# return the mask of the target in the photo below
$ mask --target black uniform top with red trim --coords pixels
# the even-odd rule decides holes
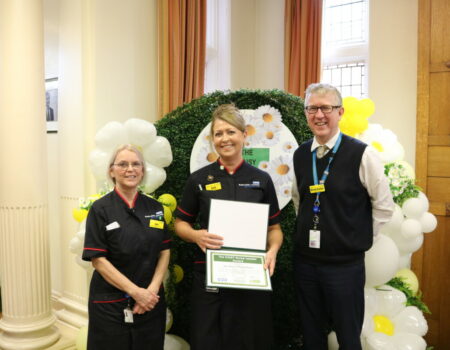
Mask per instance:
[[[164,221],[162,204],[144,194],[138,193],[135,198],[131,209],[116,189],[94,202],[87,217],[84,249],[82,259],[88,261],[97,257],[106,257],[117,269],[139,287],[147,288],[151,281],[159,258],[160,251],[169,249],[171,240]],[[105,301],[125,295],[124,293],[108,283],[96,270],[91,281],[90,300]]]
[[[202,168],[191,174],[186,183],[181,202],[176,210],[175,215],[182,220],[192,223],[198,222],[201,229],[207,229],[209,220],[210,200],[215,199],[231,200],[260,203],[266,203],[270,205],[268,225],[273,225],[279,223],[279,216],[280,212],[277,197],[273,183],[269,174],[261,170],[254,167],[243,161],[235,170],[232,174],[221,164],[220,160]],[[198,262],[204,262],[204,253],[198,248]]]

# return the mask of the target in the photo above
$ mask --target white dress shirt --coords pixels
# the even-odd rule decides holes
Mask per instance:
[[[382,225],[390,220],[394,211],[394,204],[388,180],[384,173],[384,167],[379,156],[375,150],[368,146],[364,151],[359,170],[360,181],[366,189],[370,197],[372,206],[373,230],[374,236],[377,235]],[[292,198],[295,208],[296,213],[298,213],[300,198],[297,186],[296,176],[294,176],[292,187]],[[328,148],[325,154],[333,148],[339,136],[340,131],[325,144]],[[311,146],[311,153],[320,145],[315,136]]]

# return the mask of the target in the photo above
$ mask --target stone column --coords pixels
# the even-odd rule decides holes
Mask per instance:
[[[0,179],[0,270],[3,316],[0,322],[0,348],[6,350],[47,349],[59,339],[59,332],[54,326],[56,318],[52,314],[50,300],[50,282],[48,228],[46,153],[44,62],[43,35],[43,7],[42,0],[1,0],[0,6],[0,163],[2,167]]]

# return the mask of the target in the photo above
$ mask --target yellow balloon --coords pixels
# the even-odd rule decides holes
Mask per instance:
[[[84,220],[86,219],[88,212],[89,211],[84,209],[74,208],[72,212],[73,217],[76,221],[80,223]]]
[[[356,112],[358,100],[357,98],[349,96],[350,97],[344,97],[343,100],[343,106],[345,110],[345,114],[346,113],[352,114]]]
[[[370,117],[374,112],[375,111],[375,107],[374,103],[371,99],[367,98],[366,98],[359,101],[358,100],[357,110],[357,114],[362,116],[366,118]]]
[[[164,215],[164,217],[166,224],[170,224],[172,220],[172,212],[169,207],[163,205]]]
[[[85,326],[84,326],[79,329],[76,339],[76,349],[79,350],[86,350],[87,348],[87,338],[88,328]]]
[[[404,268],[397,271],[395,277],[401,278],[404,283],[410,288],[414,295],[416,295],[419,289],[419,284],[418,279],[414,272],[408,268]]]
[[[352,122],[351,118],[342,118],[340,122],[339,123],[339,129],[345,134],[353,137],[356,136],[357,133]]]
[[[174,196],[170,194],[166,193],[167,194],[162,194],[162,195],[158,197],[158,201],[164,205],[164,206],[168,206],[172,212],[176,209],[177,203],[177,202]]]
[[[383,333],[387,335],[392,336],[394,333],[394,326],[390,319],[385,316],[379,315],[374,315],[373,318],[374,324],[374,328],[375,332]]]
[[[371,146],[375,148],[378,152],[382,152],[384,151],[384,147],[383,146],[380,142],[376,141],[372,141]]]
[[[173,268],[173,272],[175,277],[175,283],[179,283],[183,278],[184,276],[184,272],[180,265],[174,264]]]

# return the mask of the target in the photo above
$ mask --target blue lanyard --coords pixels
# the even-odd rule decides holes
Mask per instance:
[[[334,157],[338,150],[342,139],[342,133],[340,133],[338,138],[331,152],[326,169],[324,171],[320,180],[320,184],[324,184],[329,174],[329,169]],[[320,204],[319,198],[321,192],[316,192],[316,198],[314,202],[313,209],[314,217],[313,215],[314,230],[316,230],[319,222]],[[312,165],[313,177],[314,185],[318,185],[319,183],[317,172],[317,168],[316,161],[317,157],[316,155],[317,147],[312,153]]]

